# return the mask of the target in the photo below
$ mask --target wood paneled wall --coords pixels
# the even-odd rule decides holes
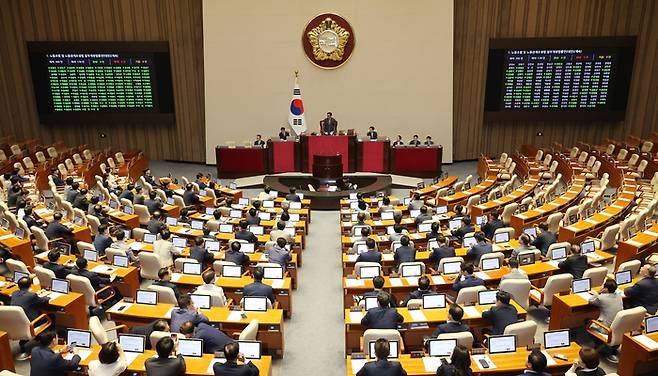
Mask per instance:
[[[18,140],[37,139],[47,142],[61,140],[70,145],[86,144],[94,148],[141,149],[152,159],[164,159],[194,161],[205,161],[202,0],[0,0],[0,135],[14,134]],[[137,41],[162,40],[169,41],[176,116],[175,125],[115,124],[108,126],[46,126],[39,124],[34,97],[25,41],[79,41]],[[105,133],[108,137],[100,138],[100,133]]]
[[[658,65],[658,1],[652,0],[455,0],[454,87],[454,160],[475,159],[481,154],[497,154],[503,151],[513,151],[526,142],[548,147],[554,141],[569,146],[579,141],[598,143],[607,138],[624,138],[629,134],[645,136],[658,128],[658,75],[655,70]],[[489,39],[511,37],[627,36],[637,35],[635,63],[625,122],[560,122],[522,121],[483,123],[483,114]],[[536,136],[537,132],[543,132],[543,136]]]

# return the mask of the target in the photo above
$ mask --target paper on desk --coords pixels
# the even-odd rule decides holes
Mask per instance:
[[[165,318],[167,319],[171,319],[172,312],[176,309],[178,308],[176,307],[172,307],[170,308],[169,308],[167,312],[165,314]]]
[[[131,250],[141,250],[141,249],[144,245],[144,243],[135,241],[135,242],[130,243],[130,246]]]
[[[214,364],[219,363],[226,363],[226,358],[213,358],[210,362],[207,371],[208,374],[214,374],[214,369],[213,371]]]
[[[271,287],[275,289],[279,289],[283,287],[284,283],[284,280],[282,279],[274,279],[276,280],[272,280],[272,282]]]
[[[480,364],[480,360],[482,359],[486,361],[489,367],[486,369],[495,369],[496,367],[492,360],[490,359],[488,355],[484,354],[480,354],[476,355],[471,356],[474,361],[474,362],[480,370],[484,370],[485,368]]]
[[[441,358],[437,357],[424,357],[422,358],[425,369],[426,372],[430,372],[434,374],[441,364]]]
[[[491,278],[486,272],[479,271],[474,273],[478,278],[485,280],[487,280]]]
[[[418,233],[412,233],[414,234],[410,234],[410,238],[416,240],[425,238],[424,234]]]
[[[634,246],[639,247],[643,246],[644,244],[634,240],[626,240],[626,242]]]
[[[5,234],[7,235],[0,236],[0,240],[3,240],[11,238],[15,235],[13,234]]]
[[[587,217],[584,221],[591,224],[595,224],[595,225],[599,223],[598,221],[588,218]]]
[[[633,337],[634,341],[635,340],[644,346],[652,350],[658,349],[658,342],[657,342],[650,338],[645,335],[638,335]]]
[[[363,313],[360,311],[356,311],[358,312],[349,312],[349,314],[350,322],[355,323],[360,323],[362,318],[363,318]]]
[[[418,277],[405,277],[407,284],[413,286],[418,285]]]
[[[590,293],[586,292],[581,292],[576,294],[577,295],[584,299],[584,300],[589,301],[589,299],[593,296]]]
[[[558,260],[550,260],[552,261],[547,261],[547,263],[556,268],[558,268],[558,265],[560,261]]]
[[[644,233],[651,236],[656,237],[658,237],[658,233],[651,231],[645,231]]]
[[[534,210],[540,213],[545,213],[545,210],[540,208],[537,208]]]
[[[355,262],[357,260],[358,256],[359,255],[353,254],[349,254],[351,255],[347,255],[347,258],[349,262]]]
[[[364,280],[354,279],[346,279],[345,283],[346,287],[352,287],[363,286],[365,285],[365,281]]]
[[[364,366],[368,361],[367,359],[352,359],[351,362],[352,372],[353,374],[357,374]]]
[[[394,254],[392,253],[387,253],[382,255],[382,260],[385,261],[393,261],[394,259]]]
[[[50,301],[54,300],[62,296],[67,295],[65,294],[60,293],[52,291],[46,296],[48,297]]]
[[[549,366],[556,365],[557,363],[549,353],[544,350],[540,351],[544,354],[547,360],[547,365]]]
[[[101,264],[99,264],[90,270],[96,273],[106,274],[116,270],[116,268],[107,265]]]
[[[446,283],[442,276],[432,276],[431,278],[433,283],[439,285],[446,284]]]
[[[383,224],[383,222],[379,220],[375,221],[374,220],[374,225],[377,226],[382,226]]]
[[[593,260],[598,260],[603,259],[603,256],[598,255],[600,254],[593,253],[589,253],[588,252],[587,257]]]
[[[133,303],[129,303],[121,301],[117,303],[108,310],[108,312],[113,313],[125,313],[129,308],[133,306]],[[123,306],[125,306],[125,308],[120,311],[117,309]]]
[[[47,258],[47,256],[49,252],[50,251],[46,251],[35,255],[36,258],[43,259]]]
[[[392,287],[398,287],[403,285],[401,278],[390,278],[389,281]]]
[[[81,359],[81,360],[85,360],[92,352],[91,350],[77,349],[77,355],[79,355]],[[63,358],[67,360],[71,360],[75,354],[70,352],[69,351]]]
[[[172,273],[171,276],[171,281],[175,283],[176,282],[178,282],[183,275],[182,273]]]
[[[141,353],[131,352],[124,352],[127,366],[128,365],[131,365],[132,363]]]
[[[242,320],[242,312],[240,311],[231,311],[227,317],[227,321],[238,322]]]
[[[9,283],[9,282],[4,281],[0,281],[0,288],[4,287],[5,285]]]
[[[473,306],[464,306],[463,309],[466,316],[466,317],[470,318],[474,318],[481,317],[481,313]]]
[[[425,316],[423,311],[419,310],[411,310],[409,311],[408,311],[411,317],[414,321],[421,322],[426,322],[427,320],[426,316]]]

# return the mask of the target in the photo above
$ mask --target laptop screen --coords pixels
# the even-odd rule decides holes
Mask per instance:
[[[455,219],[451,220],[448,222],[448,226],[450,230],[456,230],[460,228],[462,223],[461,218],[459,219]]]
[[[73,220],[73,223],[78,226],[82,226],[84,225],[84,221],[82,217],[78,216],[75,216]]]
[[[591,279],[587,278],[583,278],[581,279],[574,279],[572,282],[572,292],[575,293],[588,292],[591,288]]]
[[[113,265],[119,267],[128,267],[129,262],[129,258],[127,256],[115,255],[114,254],[113,261]]]
[[[263,268],[264,274],[264,278],[267,279],[282,279],[283,277],[283,268],[281,267],[265,267]]]
[[[267,297],[257,296],[244,296],[243,299],[243,306],[245,311],[251,311],[262,312],[267,311]]]
[[[389,344],[390,350],[388,358],[398,358],[399,356],[399,341],[389,341]],[[375,341],[371,341],[370,343],[369,341],[369,357],[372,359],[376,358],[375,351],[375,346],[376,342]]]
[[[381,213],[381,219],[384,220],[393,220],[394,216],[394,212],[392,211],[385,211]]]
[[[268,221],[271,220],[271,213],[265,212],[258,212],[258,217],[262,220]]]
[[[535,227],[530,227],[528,228],[524,228],[523,231],[526,234],[532,237],[536,237],[537,236],[537,232]]]
[[[204,222],[202,221],[198,221],[194,220],[192,221],[191,222],[191,228],[195,230],[202,230],[204,225]]]
[[[211,296],[209,295],[197,294],[190,294],[190,297],[194,305],[194,307],[201,309],[210,309],[211,305]]]
[[[133,209],[132,207],[128,205],[124,205],[123,210],[124,213],[130,215],[134,214],[133,213]]]
[[[476,224],[480,226],[481,226],[485,225],[488,221],[488,217],[485,215],[481,215],[483,216],[477,216],[476,219]]]
[[[175,203],[175,201],[173,197],[168,197],[166,200],[167,204],[170,205],[174,205]]]
[[[150,234],[150,233],[148,234],[144,234],[143,238],[143,242],[147,244],[152,244],[154,243],[156,239],[156,235],[154,234]]]
[[[378,306],[378,304],[377,297],[369,296],[371,297],[366,297],[364,298],[365,304],[365,309],[366,311],[369,310],[373,308],[377,308]]]
[[[527,253],[519,254],[519,265],[523,266],[526,265],[534,264],[535,260],[535,255],[534,253],[526,252]]]
[[[137,290],[136,293],[136,302],[137,304],[141,304],[156,305],[157,303],[157,291],[145,290]]]
[[[257,341],[247,341],[239,340],[238,343],[239,349],[239,353],[242,353],[246,359],[261,359],[261,342]]]
[[[561,330],[548,331],[544,332],[544,345],[546,349],[559,348],[566,347],[570,346],[570,338],[569,329]]]
[[[449,357],[452,353],[457,344],[457,339],[432,339],[427,342],[428,350],[430,357]]]
[[[439,215],[443,214],[447,214],[448,210],[448,207],[446,206],[437,206],[435,210],[436,210],[436,214],[440,214]]]
[[[502,243],[509,242],[510,238],[509,236],[509,232],[500,232],[502,233],[495,234],[494,237],[494,243]]]
[[[118,339],[119,343],[124,351],[128,352],[139,353],[143,353],[145,348],[146,338],[145,336],[141,335],[122,334],[118,334]]]
[[[178,351],[181,355],[189,357],[200,357],[204,354],[202,352],[203,344],[203,339],[182,338],[178,338]]]
[[[499,336],[489,336],[489,354],[516,352],[516,335],[501,335]]]
[[[233,225],[229,224],[220,224],[219,228],[219,232],[222,233],[232,233],[233,231]]]
[[[240,250],[244,253],[247,254],[251,254],[255,253],[255,244],[253,243],[242,243],[241,246]]]
[[[645,318],[645,329],[647,334],[651,333],[656,332],[658,331],[658,316],[651,316]]]
[[[51,290],[58,293],[67,294],[70,290],[70,281],[64,279],[60,279],[54,278],[51,281]]]
[[[205,249],[209,251],[219,251],[220,247],[220,241],[210,240],[206,239],[204,245]]]
[[[29,277],[29,274],[21,271],[14,271],[13,276],[13,281],[17,284],[20,279],[25,277],[25,278]]]
[[[79,347],[89,348],[91,345],[91,332],[86,330],[68,329],[67,332],[67,338],[66,343],[72,347],[76,346]]]
[[[15,230],[15,236],[21,239],[23,239],[25,234],[24,230],[22,228],[18,227]]]
[[[176,226],[178,221],[177,218],[168,216],[167,218],[166,216],[166,220],[165,222],[167,226]]]
[[[289,208],[292,209],[301,209],[302,205],[302,203],[300,202],[290,202],[289,204]]]
[[[557,247],[559,248],[554,248],[552,251],[552,260],[558,260],[563,259],[567,257],[567,248],[565,247]]]
[[[499,290],[486,290],[484,291],[479,291],[478,294],[478,304],[481,305],[486,305],[495,304],[496,300],[496,295],[498,291]]]
[[[222,275],[223,277],[236,278],[240,278],[242,274],[241,267],[242,266],[232,265],[224,265],[222,268]]]
[[[367,252],[368,248],[366,244],[364,243],[358,243],[357,245],[356,243],[357,254],[360,254],[364,252]]]
[[[416,209],[412,209],[414,210],[410,210],[410,217],[415,218],[420,214],[420,210]]]
[[[229,213],[229,217],[234,218],[241,218],[242,214],[242,211],[240,210],[231,210]]]
[[[217,208],[211,207],[207,207],[205,210],[205,214],[208,215],[214,215],[214,213],[216,209]]]
[[[238,200],[239,205],[240,205],[244,206],[249,205],[250,201],[248,198],[239,198],[239,202]]]
[[[424,233],[431,232],[431,228],[432,224],[430,223],[422,223],[418,225],[418,232]]]
[[[402,277],[418,277],[422,275],[422,268],[420,264],[415,264],[413,265],[403,265],[401,268],[401,273]]]
[[[582,243],[581,244],[581,253],[584,254],[590,253],[595,251],[595,243],[593,240],[589,240]]]
[[[200,275],[202,270],[202,264],[191,262],[187,262],[183,263],[183,274],[198,275]]]
[[[366,279],[373,278],[380,275],[380,266],[364,266],[359,269],[359,277],[362,279]]]
[[[118,204],[116,201],[112,200],[109,203],[110,208],[115,209],[117,209],[119,205]]]
[[[250,231],[255,235],[262,235],[264,234],[264,230],[263,226],[260,226],[253,225],[249,226],[249,231]]]
[[[274,201],[268,200],[262,202],[262,207],[265,208],[274,208],[275,204]]]
[[[427,250],[429,251],[439,247],[438,245],[438,241],[435,239],[430,239],[428,242],[427,246]]]
[[[461,261],[456,261],[452,262],[447,262],[443,264],[443,274],[456,274],[460,273],[461,269]]]
[[[485,271],[499,269],[500,267],[500,259],[498,258],[487,258],[481,260],[482,266],[482,270]]]
[[[617,285],[621,285],[629,283],[632,281],[632,275],[630,270],[625,270],[627,271],[623,271],[615,273],[615,280],[617,284]]]
[[[423,309],[427,309],[446,308],[446,294],[427,294],[422,296],[423,305]]]
[[[85,249],[83,255],[83,257],[87,260],[92,262],[96,262],[98,258],[98,254],[95,250]]]
[[[465,248],[469,248],[474,245],[477,244],[477,241],[474,236],[463,237],[463,247]]]
[[[172,240],[174,246],[178,248],[185,248],[187,245],[187,241],[185,238],[181,237],[173,237]]]
[[[238,189],[237,188],[237,183],[233,182],[230,182],[228,186],[229,186],[229,189],[234,190]]]

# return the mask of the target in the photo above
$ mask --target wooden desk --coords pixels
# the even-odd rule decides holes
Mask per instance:
[[[412,351],[421,350],[423,346],[423,336],[429,336],[435,330],[437,325],[447,321],[448,311],[449,307],[441,309],[422,309],[411,311],[405,307],[401,307],[396,309],[404,318],[403,327],[400,331],[407,351]],[[361,325],[361,318],[365,316],[365,312],[350,312],[350,309],[344,309],[345,325],[345,349],[347,354],[360,351],[360,340],[366,328]],[[486,306],[475,305],[474,308],[478,311],[478,315],[470,315],[468,311],[465,311],[462,321],[473,327],[480,327],[489,326],[489,323],[482,318],[481,313],[489,309],[494,305],[484,305]],[[526,317],[527,311],[513,301],[510,303],[515,306],[520,317]],[[414,319],[411,312],[415,315],[421,312],[425,318],[418,320]]]
[[[72,229],[74,238],[79,241],[90,243],[92,242],[91,233],[89,226],[83,226],[73,225],[70,221],[62,219],[61,223]],[[45,222],[49,223],[53,221],[53,216],[55,212],[49,209],[43,205],[38,205],[33,212],[37,217]]]
[[[199,311],[207,316],[210,322],[220,324],[220,329],[227,333],[240,331],[246,327],[252,319],[257,319],[259,323],[258,338],[263,344],[263,351],[276,356],[282,357],[284,353],[284,330],[283,309],[272,309],[265,312],[244,312],[246,317],[233,320],[231,313],[241,311],[232,311],[227,307],[213,307],[206,310]],[[113,320],[119,324],[125,324],[129,326],[146,324],[156,319],[171,319],[171,312],[175,308],[173,304],[160,303],[155,306],[120,302],[106,311],[110,320]],[[121,306],[126,308],[118,310]]]
[[[493,176],[489,176],[478,184],[474,186],[467,190],[457,192],[452,195],[441,197],[437,199],[436,206],[448,206],[449,210],[453,210],[456,205],[460,204],[465,205],[467,200],[474,195],[479,194],[481,195],[486,193],[490,190],[495,186],[498,178],[494,175]]]
[[[203,354],[201,358],[185,357],[186,371],[185,375],[215,375],[212,371],[212,365],[216,362],[213,354]],[[136,373],[140,375],[145,375],[145,361],[157,355],[154,350],[146,350],[144,353],[136,357],[128,366],[126,372]],[[272,360],[271,356],[263,356],[260,360],[253,360],[253,364],[257,366],[259,370],[259,375],[271,376],[271,364]],[[90,353],[85,359],[81,360],[80,365],[86,369],[90,362],[97,359],[101,348],[99,345],[93,345]]]
[[[449,187],[455,184],[458,178],[457,176],[449,176],[444,179],[434,184],[424,187],[424,188],[411,191],[410,197],[412,197],[414,193],[419,193],[422,197],[433,194],[440,189]]]
[[[618,374],[623,376],[646,375],[655,375],[656,369],[658,365],[658,349],[650,349],[639,342],[627,332],[623,337],[621,346],[622,350],[619,354]],[[658,342],[658,331],[650,334],[645,335],[653,340]]]
[[[500,375],[517,375],[525,371],[527,359],[529,352],[526,348],[517,348],[516,353],[502,354],[487,354],[496,366],[496,368],[481,370],[475,360],[471,355],[471,367],[475,375],[487,375],[491,374]],[[555,363],[548,366],[547,370],[550,374],[558,376],[564,375],[564,372],[570,368],[573,362],[578,356],[580,346],[573,341],[569,347],[557,349],[545,350],[551,356]],[[409,376],[420,376],[435,375],[437,370],[428,370],[426,369],[422,358],[413,358],[408,354],[402,354],[398,360]],[[346,362],[347,376],[353,376],[355,373],[352,367],[352,361],[351,356],[348,356]],[[552,356],[557,353],[562,354],[568,357],[568,361],[563,361]]]
[[[32,267],[35,265],[33,255],[31,241],[30,239],[22,239],[15,236],[8,230],[3,229],[5,228],[0,228],[0,237],[5,237],[0,242],[4,247],[11,251],[12,254],[25,263],[28,267]]]
[[[618,253],[615,262],[615,269],[623,262],[635,259],[643,259],[658,250],[658,223],[654,223],[650,228],[644,231],[636,233],[633,237],[618,243]]]
[[[482,204],[474,205],[471,210],[472,223],[476,223],[476,217],[489,213],[495,209],[502,208],[506,205],[511,203],[518,202],[522,200],[533,192],[539,183],[539,176],[535,175],[530,177],[523,185],[510,193],[498,199],[492,200]]]
[[[8,334],[6,332],[0,331],[0,369],[4,370],[8,370],[12,372],[15,372],[14,364],[13,359],[13,355],[10,347],[9,338]]]

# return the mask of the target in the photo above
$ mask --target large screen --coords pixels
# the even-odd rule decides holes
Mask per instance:
[[[623,120],[625,113],[632,73],[635,45],[635,37],[604,37],[600,38],[549,38],[493,39],[490,43],[485,102],[485,120]]]
[[[42,122],[96,122],[120,120],[125,121],[136,120],[173,121],[174,108],[168,42],[28,42],[28,51],[38,112]]]

